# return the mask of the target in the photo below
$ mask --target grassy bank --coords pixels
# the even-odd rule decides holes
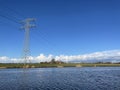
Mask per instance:
[[[42,68],[55,67],[120,67],[120,64],[101,64],[87,63],[82,64],[84,63],[71,63],[57,64],[43,64],[35,63],[33,64],[28,64],[27,63],[26,68]],[[15,63],[3,63],[5,64],[1,63],[0,66],[0,68],[21,68],[25,67],[24,64],[20,63],[19,64]]]

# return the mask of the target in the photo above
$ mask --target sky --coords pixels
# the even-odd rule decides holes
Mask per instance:
[[[109,54],[110,51],[115,57],[119,55],[120,49],[120,39],[119,41],[120,35],[119,36],[120,30],[120,1],[118,0],[0,0],[0,32],[1,30],[0,37],[0,59],[3,60],[8,60],[4,62],[9,62],[8,59],[16,59],[21,57],[23,53],[24,37],[24,30],[19,29],[22,26],[21,21],[27,18],[36,18],[36,22],[31,23],[36,25],[36,27],[31,29],[30,32],[30,46],[31,54],[32,58],[36,58],[40,56],[41,60],[45,59],[46,61],[45,57],[51,57],[49,58],[55,57],[56,59],[60,59],[62,57],[63,60],[69,60],[74,61],[78,60],[75,58],[69,59],[65,59],[65,57],[75,56],[75,57],[87,55],[86,57],[88,57],[93,54],[99,52],[99,54],[103,54],[105,52]],[[102,57],[103,60],[106,55],[105,53]],[[81,58],[77,59],[81,61]],[[86,60],[89,58],[85,59]]]

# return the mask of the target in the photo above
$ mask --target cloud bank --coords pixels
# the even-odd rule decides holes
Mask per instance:
[[[53,54],[47,55],[41,54],[37,56],[31,56],[29,57],[31,62],[35,63],[44,62],[46,62],[44,61],[48,62],[53,58],[55,58],[55,60],[58,60],[66,62],[96,62],[101,61],[105,62],[103,61],[107,62],[105,61],[110,62],[120,62],[120,50],[112,50],[108,51],[96,52],[87,54],[79,55],[61,55],[57,56],[51,55]],[[18,63],[23,62],[23,59],[14,58],[10,58],[6,56],[2,56],[1,58],[0,56],[0,63]]]

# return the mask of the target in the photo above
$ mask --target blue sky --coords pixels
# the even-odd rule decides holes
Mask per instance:
[[[16,57],[20,57],[20,56],[22,52],[24,35],[24,31],[19,29],[22,25],[18,23],[13,22],[13,20],[20,22],[20,21],[30,17],[35,18],[36,18],[36,28],[32,29],[30,33],[31,38],[30,45],[31,52],[32,56],[36,56],[40,54],[40,53],[44,53],[46,55],[50,54],[55,55],[75,55],[104,51],[115,50],[119,50],[120,48],[120,1],[118,0],[0,0],[0,14],[9,18],[9,20],[5,18],[0,16],[0,43],[1,41],[0,48],[0,56]]]

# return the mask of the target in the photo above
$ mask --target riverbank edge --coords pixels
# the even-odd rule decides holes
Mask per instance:
[[[14,68],[57,68],[70,67],[120,67],[120,64],[100,64],[86,63],[82,64],[84,63],[80,64],[82,63],[73,63],[59,64],[44,64],[35,63],[33,64],[34,63],[30,64],[23,65],[25,64],[20,64],[8,63],[10,64],[6,63],[2,63],[1,65],[0,63],[0,69]]]

